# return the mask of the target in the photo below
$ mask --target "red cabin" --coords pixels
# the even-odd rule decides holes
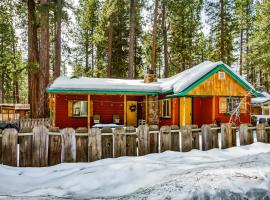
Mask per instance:
[[[180,127],[189,124],[196,124],[200,126],[204,124],[233,122],[238,123],[250,123],[250,100],[251,96],[259,96],[254,87],[236,73],[229,67],[221,62],[214,62],[207,61],[191,68],[172,77],[164,79],[158,79],[152,74],[146,75],[144,80],[109,79],[105,78],[90,78],[82,77],[78,78],[58,77],[47,90],[50,95],[50,109],[51,123],[55,126],[62,128],[67,127],[91,127],[96,124],[116,124],[126,126],[137,126],[144,123],[161,125],[179,125]]]

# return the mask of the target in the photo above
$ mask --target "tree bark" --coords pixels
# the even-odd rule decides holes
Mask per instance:
[[[162,5],[162,22],[163,38],[163,45],[164,67],[164,77],[167,78],[168,76],[169,69],[167,68],[169,67],[168,64],[168,51],[167,34],[166,17],[166,8],[165,1],[163,0]]]
[[[135,38],[135,23],[136,5],[136,0],[130,0],[130,22],[129,39],[129,53],[128,57],[129,61],[128,60],[129,64],[128,77],[130,79],[134,79],[135,75],[135,67],[134,58]]]
[[[112,24],[113,19],[112,18],[114,17],[110,16],[109,20],[108,35],[108,60],[107,73],[107,77],[111,77],[112,75],[112,47],[113,31],[113,22]]]
[[[156,73],[156,69],[157,55],[156,56],[157,52],[156,53],[157,45],[157,24],[158,8],[158,4],[159,4],[158,0],[155,0],[154,17],[153,25],[152,38],[152,44],[151,61],[151,66],[150,70],[151,72],[149,73],[154,73],[154,74]]]
[[[37,95],[38,87],[38,74],[39,72],[38,67],[39,69],[38,60],[38,49],[37,28],[37,24],[35,10],[35,1],[33,0],[29,0],[27,1],[28,13],[28,67],[29,65],[28,72],[28,101],[30,105],[30,111],[31,109],[30,117],[35,118],[39,117],[38,116],[38,93]]]
[[[55,18],[55,55],[54,64],[53,77],[54,81],[58,76],[59,78],[61,71],[61,32],[62,14],[62,0],[56,0],[55,3],[56,3]]]
[[[40,4],[41,8],[40,14],[41,18],[40,23],[41,28],[40,33],[40,52],[39,59],[40,63],[39,84],[39,92],[38,90],[39,96],[39,117],[47,117],[48,113],[48,95],[45,90],[49,83],[49,4],[48,0],[40,0]]]
[[[240,61],[239,59],[240,69],[239,71],[240,73],[241,76],[243,72],[243,30],[241,27],[240,34]]]
[[[224,45],[225,47],[224,43],[225,39],[224,41],[224,0],[220,0],[220,29],[221,33],[220,42],[221,43],[220,50],[220,57],[221,61],[225,62],[225,49]]]

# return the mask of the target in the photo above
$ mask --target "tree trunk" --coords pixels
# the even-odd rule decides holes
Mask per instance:
[[[62,0],[56,0],[56,4],[55,19],[55,56],[54,63],[53,78],[54,80],[58,77],[60,76],[61,66],[61,30],[62,6]]]
[[[163,51],[164,61],[164,77],[167,78],[168,76],[169,69],[168,68],[168,52],[167,35],[166,18],[166,8],[165,1],[163,1],[162,4],[162,22],[163,38],[163,46],[164,50],[163,48],[164,53]]]
[[[158,8],[158,0],[155,0],[154,17],[153,25],[152,38],[152,44],[151,61],[151,66],[150,70],[151,72],[149,73],[154,73],[155,75],[156,71],[157,55],[156,56],[157,52],[156,53],[157,45],[157,24]]]
[[[240,70],[239,71],[241,76],[243,72],[243,30],[241,27],[240,34],[240,58],[239,63],[240,61]]]
[[[49,83],[49,4],[48,0],[40,0],[40,7],[41,5],[40,14],[41,18],[40,23],[41,28],[40,33],[40,55],[39,59],[40,63],[39,84],[39,113],[39,117],[47,117],[48,113],[48,95],[45,90]]]
[[[30,105],[30,111],[31,109],[30,117],[35,118],[39,117],[38,116],[38,93],[37,95],[38,87],[38,74],[39,72],[38,67],[39,69],[38,60],[38,49],[37,30],[37,26],[35,10],[35,1],[33,0],[29,0],[27,1],[28,11],[28,67],[29,65],[28,74],[28,101]]]
[[[134,58],[135,38],[135,23],[136,5],[136,0],[130,0],[130,22],[129,39],[129,53],[128,57],[129,61],[128,78],[130,79],[134,79],[135,75],[135,67]]]
[[[108,35],[108,60],[107,73],[107,77],[111,77],[112,75],[112,47],[113,31],[113,24],[112,22],[113,20],[111,15],[109,19]]]
[[[225,48],[224,41],[225,43],[224,36],[224,0],[220,0],[220,29],[221,33],[220,42],[221,43],[220,50],[220,57],[221,61],[225,62]]]

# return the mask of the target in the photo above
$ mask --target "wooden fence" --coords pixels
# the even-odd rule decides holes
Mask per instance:
[[[241,124],[240,127],[234,127],[230,124],[222,124],[221,127],[212,127],[209,125],[204,125],[200,128],[193,126],[186,126],[180,129],[176,126],[163,126],[163,127],[142,125],[135,129],[134,127],[118,128],[113,130],[109,128],[99,129],[91,128],[93,129],[80,128],[76,130],[70,128],[66,128],[60,131],[58,128],[48,129],[44,126],[37,126],[32,129],[26,128],[19,133],[14,129],[5,129],[0,135],[0,163],[11,166],[30,167],[38,167],[49,166],[65,162],[90,162],[106,158],[114,158],[122,156],[141,156],[146,154],[163,152],[169,150],[186,152],[195,149],[208,150],[214,148],[225,148],[232,147],[237,145],[237,138],[239,138],[240,145],[250,144],[254,142],[254,132],[258,142],[270,143],[270,127],[267,127],[263,124],[258,124],[257,127],[250,127],[246,124]]]

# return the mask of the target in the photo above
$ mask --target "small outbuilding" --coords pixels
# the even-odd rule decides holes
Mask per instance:
[[[169,78],[159,79],[153,74],[146,74],[143,80],[116,79],[106,78],[92,78],[82,77],[78,78],[62,77],[57,78],[47,89],[50,97],[50,113],[52,125],[62,128],[67,127],[91,127],[96,124],[117,124],[125,126],[137,126],[144,123],[162,125],[177,125],[182,126],[190,124],[196,124],[200,126],[206,124],[231,122],[240,123],[250,123],[250,103],[251,97],[259,95],[251,84],[225,64],[221,62],[213,62],[207,61]]]

